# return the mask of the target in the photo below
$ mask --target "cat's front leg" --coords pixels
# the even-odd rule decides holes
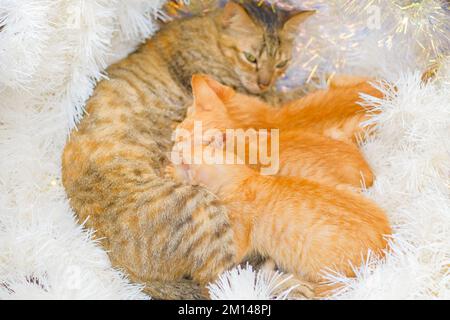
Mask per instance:
[[[275,296],[278,297],[285,295],[290,299],[298,300],[309,299],[315,298],[316,284],[303,280],[298,277],[291,274],[278,273],[278,276],[276,273],[278,269],[276,264],[273,259],[267,259],[261,269],[261,271],[267,273],[271,277],[278,277],[278,283],[275,288],[274,293]]]

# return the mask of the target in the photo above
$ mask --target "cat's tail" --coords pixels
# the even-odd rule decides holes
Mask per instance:
[[[209,300],[210,298],[206,288],[198,284],[191,280],[183,279],[184,280],[168,281],[163,281],[159,280],[146,282],[144,287],[143,292],[149,295],[152,299],[157,300]]]

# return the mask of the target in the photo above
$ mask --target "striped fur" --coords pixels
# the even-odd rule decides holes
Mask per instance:
[[[257,70],[237,66],[238,52],[233,56],[224,54],[224,47],[237,51],[241,35],[235,34],[233,38],[223,36],[224,31],[220,23],[223,11],[219,10],[208,15],[169,23],[136,52],[108,69],[109,79],[99,83],[87,106],[87,113],[77,130],[73,131],[64,151],[63,160],[63,182],[72,206],[82,222],[87,219],[87,226],[96,230],[96,234],[108,252],[113,264],[127,271],[133,281],[146,284],[146,290],[153,298],[168,299],[195,299],[205,297],[202,293],[202,286],[215,279],[220,272],[235,265],[236,257],[233,235],[225,209],[215,196],[203,188],[178,184],[163,174],[168,163],[166,156],[172,147],[171,137],[172,129],[185,118],[186,106],[192,102],[190,83],[193,73],[204,73],[211,74],[222,82],[245,92],[249,91],[242,82]],[[290,41],[278,43],[277,52],[288,52],[293,45]],[[258,25],[259,35],[255,34],[251,38],[264,39],[265,29]]]
[[[268,33],[276,34],[280,30],[282,29],[283,25],[288,19],[292,12],[287,11],[280,8],[274,8],[265,2],[256,2],[251,0],[241,1],[241,2],[246,11],[252,19],[262,25],[266,29]]]

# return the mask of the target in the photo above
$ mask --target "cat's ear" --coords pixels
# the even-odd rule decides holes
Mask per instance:
[[[282,31],[285,37],[290,40],[294,40],[297,34],[298,29],[300,25],[310,17],[316,13],[316,11],[314,10],[310,10],[306,11],[302,11],[296,12],[291,14],[284,24]]]
[[[221,19],[222,19],[222,26],[224,29],[228,29],[235,32],[244,33],[253,33],[254,29],[256,29],[256,25],[243,7],[239,4],[233,1],[228,1],[224,8]]]
[[[207,79],[209,77],[202,75],[193,75],[191,84],[192,86],[194,101],[194,108],[195,112],[210,111],[219,108],[225,108],[225,107],[221,99],[210,85]]]

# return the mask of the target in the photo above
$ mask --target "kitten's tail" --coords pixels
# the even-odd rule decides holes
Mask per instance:
[[[191,280],[187,280],[165,281],[157,280],[155,281],[150,281],[146,282],[143,291],[150,296],[153,300],[209,300],[210,298],[206,288],[198,284]]]

